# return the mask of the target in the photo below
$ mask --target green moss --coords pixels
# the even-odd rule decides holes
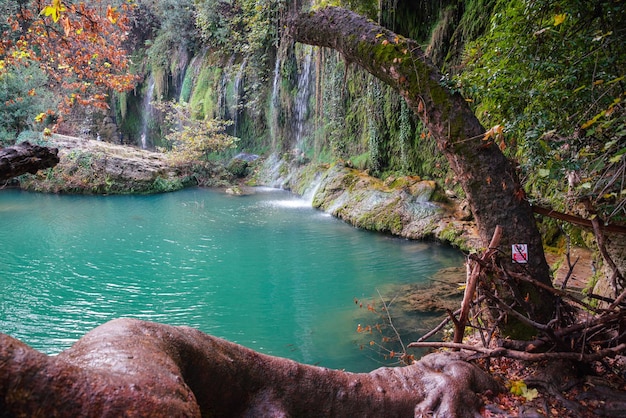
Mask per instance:
[[[178,178],[165,178],[158,176],[153,182],[150,188],[146,193],[157,193],[170,192],[182,189],[184,186],[182,179]]]
[[[197,78],[196,83],[191,94],[189,102],[191,106],[194,117],[199,118],[212,117],[214,104],[216,100],[214,96],[214,90],[215,80],[221,73],[221,69],[208,65],[208,63],[202,66]]]
[[[468,245],[463,235],[463,231],[461,226],[458,226],[452,223],[448,223],[439,233],[438,238],[440,241],[448,243],[453,246],[461,250],[470,253],[468,252],[476,251]]]

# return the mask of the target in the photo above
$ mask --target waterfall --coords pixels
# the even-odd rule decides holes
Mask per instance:
[[[302,64],[302,68],[298,75],[298,88],[294,106],[295,121],[294,144],[295,148],[299,150],[299,152],[303,152],[304,148],[304,138],[305,123],[308,117],[309,105],[309,99],[311,94],[312,64],[313,48],[310,46],[306,46],[305,53]]]
[[[313,206],[313,203],[316,195],[321,186],[321,177],[323,177],[319,174],[315,176],[315,177],[303,194],[302,197],[306,202],[309,207]]]
[[[248,60],[244,59],[235,77],[233,88],[233,101],[231,111],[231,115],[233,122],[233,136],[237,136],[237,132],[238,118],[242,107],[240,102],[243,95],[243,82],[245,74],[245,68]]]
[[[280,77],[280,66],[281,62],[279,56],[277,56],[274,71],[274,75],[272,89],[271,101],[272,109],[273,107],[278,105],[278,92],[279,94],[278,88]]]
[[[279,95],[280,75],[280,67],[281,63],[279,54],[277,55],[275,64],[273,81],[272,88],[270,108],[270,116],[269,125],[271,140],[273,145],[273,149],[276,149],[276,143],[277,145],[276,136],[277,138],[278,112],[279,106],[280,104],[278,99]]]
[[[149,144],[148,131],[149,130],[148,123],[152,113],[152,107],[151,103],[154,92],[155,85],[155,81],[154,77],[151,73],[148,80],[148,86],[147,90],[144,95],[143,99],[141,112],[142,116],[142,124],[141,131],[140,144],[142,149],[147,149]]]

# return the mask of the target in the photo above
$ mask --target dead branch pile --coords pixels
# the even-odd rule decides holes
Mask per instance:
[[[507,357],[529,361],[537,361],[549,359],[559,359],[589,362],[626,353],[626,290],[622,290],[615,298],[601,298],[601,304],[597,303],[598,297],[594,295],[575,294],[566,290],[565,286],[574,266],[567,257],[570,271],[560,288],[553,288],[536,281],[528,274],[513,273],[495,256],[502,231],[497,227],[489,247],[482,256],[470,255],[465,292],[461,308],[457,313],[448,312],[448,317],[438,326],[415,342],[409,344],[408,348],[425,347],[463,349],[476,352],[479,357]],[[557,299],[553,317],[548,323],[541,323],[531,320],[528,314],[531,308],[523,295],[513,294],[513,299],[505,300],[497,293],[496,281],[506,284],[513,282],[525,281],[552,293]],[[536,337],[530,341],[498,338],[497,330],[511,315],[535,331]],[[453,342],[426,342],[451,321],[455,329]],[[467,327],[475,330],[481,339],[482,346],[461,343]],[[617,271],[614,276],[622,277]]]

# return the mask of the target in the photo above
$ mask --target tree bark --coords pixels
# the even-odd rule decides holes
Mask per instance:
[[[56,148],[49,148],[31,144],[27,142],[24,142],[14,146],[0,149],[0,180],[5,180],[27,173],[35,174],[38,170],[54,166],[59,162],[58,151]]]
[[[415,41],[396,34],[357,14],[341,8],[328,7],[298,16],[291,24],[293,39],[298,42],[335,49],[341,53],[349,63],[354,62],[381,80],[399,91],[410,107],[425,124],[449,163],[465,193],[475,218],[482,241],[486,247],[497,225],[503,226],[503,235],[500,248],[503,262],[508,264],[507,268],[517,272],[525,272],[544,284],[551,284],[550,270],[545,258],[541,237],[535,222],[532,209],[526,199],[515,168],[496,145],[484,140],[486,132],[462,96],[443,85],[441,73],[430,61]],[[527,313],[534,321],[547,322],[553,317],[555,299],[548,293],[523,283],[509,283],[516,288],[512,292],[531,302],[525,305]],[[522,266],[511,261],[511,244],[528,244],[528,262]]]
[[[94,329],[70,348],[56,356],[47,356],[6,335],[0,334],[0,417],[27,416],[75,416],[86,417],[129,416],[144,417],[223,416],[240,417],[408,416],[473,417],[479,416],[480,401],[475,393],[487,391],[497,392],[501,389],[491,377],[475,366],[461,360],[459,353],[441,353],[427,356],[411,366],[378,369],[369,373],[353,373],[300,364],[290,360],[265,355],[187,327],[177,327],[129,319],[117,319]]]

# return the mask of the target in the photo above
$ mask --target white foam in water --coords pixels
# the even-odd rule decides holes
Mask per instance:
[[[278,207],[289,208],[311,208],[311,203],[304,199],[298,198],[299,199],[281,200],[277,200],[269,201],[268,204],[272,206]]]

